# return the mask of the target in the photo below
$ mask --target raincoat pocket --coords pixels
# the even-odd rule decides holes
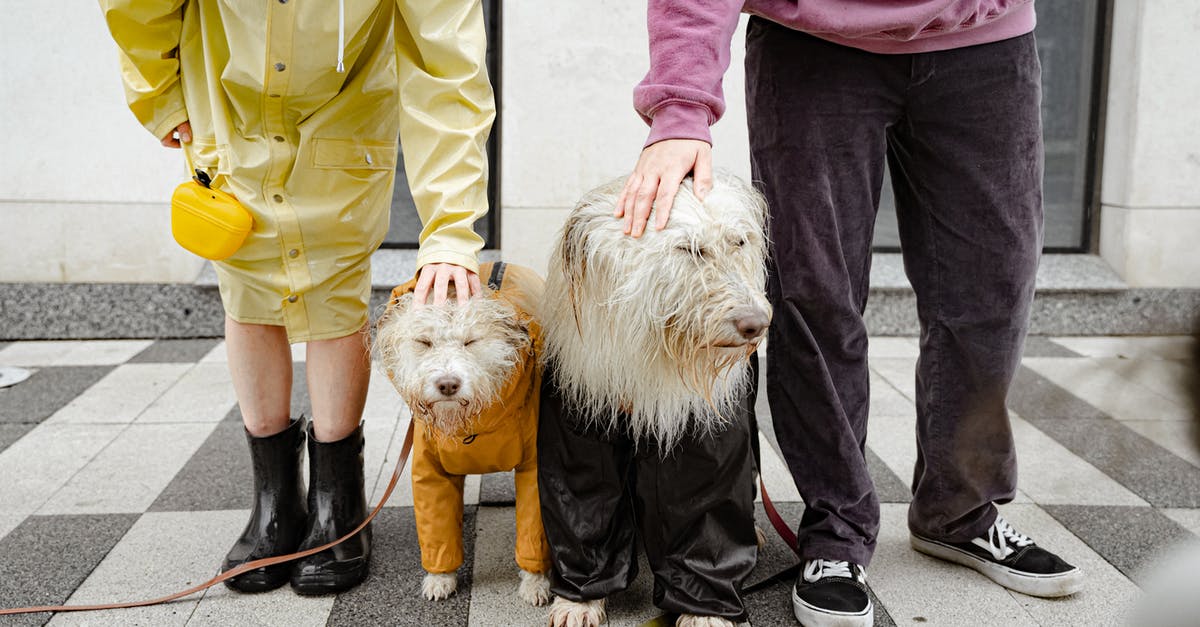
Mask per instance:
[[[396,142],[377,142],[335,139],[315,139],[313,147],[313,167],[323,169],[349,169],[394,170],[396,166],[397,148]]]

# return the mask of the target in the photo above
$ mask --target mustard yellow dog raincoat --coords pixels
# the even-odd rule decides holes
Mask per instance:
[[[417,265],[446,261],[475,270],[482,241],[471,225],[487,211],[485,143],[496,111],[485,65],[486,36],[480,0],[331,0],[325,1],[99,0],[119,50],[128,103],[139,121],[159,139],[189,120],[194,140],[184,146],[190,166],[207,170],[219,188],[234,195],[254,216],[254,230],[234,257],[215,263],[226,313],[239,322],[285,326],[292,343],[341,337],[359,330],[367,322],[370,287],[369,259],[387,233],[399,136],[404,145],[405,165],[416,206],[424,225]]]
[[[550,553],[542,523],[537,480],[537,456],[536,441],[541,373],[537,358],[542,344],[541,329],[533,315],[543,290],[543,280],[532,269],[503,263],[484,263],[479,274],[493,289],[492,297],[505,299],[527,323],[533,346],[520,360],[515,373],[497,399],[475,422],[471,432],[438,439],[417,424],[412,455],[412,484],[415,516],[424,570],[433,573],[453,573],[463,563],[462,532],[464,475],[515,471],[517,535],[514,559],[520,568],[531,573],[544,573],[550,568]],[[392,290],[392,301],[416,288],[413,280]]]

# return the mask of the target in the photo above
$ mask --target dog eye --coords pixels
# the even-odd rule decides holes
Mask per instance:
[[[471,339],[464,340],[463,345],[464,347],[468,347],[475,343],[478,339],[479,338],[469,338]]]
[[[432,343],[429,339],[423,338],[414,338],[414,342],[421,346],[425,348],[432,348]]]
[[[740,238],[735,244],[736,247],[741,247],[745,245],[746,244],[746,240],[744,238]]]
[[[694,247],[690,245],[683,244],[676,246],[676,250],[685,252],[695,257],[703,258],[707,256],[707,250],[702,247]]]

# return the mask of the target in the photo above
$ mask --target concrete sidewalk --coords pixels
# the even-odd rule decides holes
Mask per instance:
[[[1200,390],[1196,340],[1182,337],[1031,338],[1010,401],[1021,466],[1020,494],[1002,513],[1020,530],[1087,571],[1087,589],[1068,600],[1042,600],[1006,591],[969,570],[939,562],[909,550],[905,519],[909,477],[915,460],[913,382],[917,343],[908,338],[872,338],[872,417],[867,454],[883,506],[883,531],[867,578],[877,599],[876,625],[1103,625],[1124,623],[1151,559],[1179,542],[1196,542],[1200,529],[1200,428],[1195,407]],[[238,412],[219,340],[0,342],[0,365],[33,368],[33,377],[0,393],[0,606],[98,602],[160,595],[210,577],[248,517],[250,471]],[[220,586],[194,598],[158,607],[100,613],[26,616],[0,624],[105,625],[542,625],[545,612],[517,601],[511,476],[472,477],[467,484],[467,559],[457,596],[436,605],[419,598],[421,574],[407,474],[376,525],[372,575],[362,587],[335,597],[303,598],[286,588],[264,595],[237,595]],[[375,502],[393,467],[409,414],[385,378],[373,377],[366,416],[368,484]],[[764,475],[769,490],[791,522],[804,508],[777,451],[764,395],[759,407]],[[637,625],[658,615],[651,602],[649,571],[643,566],[633,589],[610,599],[610,625]],[[753,625],[792,625],[789,585],[780,584],[747,597]],[[752,580],[761,579],[795,562],[759,511],[759,519],[771,537]],[[294,412],[308,411],[303,385],[295,385]],[[303,381],[303,350],[295,352],[297,381]]]

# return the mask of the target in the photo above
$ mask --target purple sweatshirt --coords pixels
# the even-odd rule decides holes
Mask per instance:
[[[1034,0],[649,0],[648,19],[650,70],[634,91],[635,109],[652,128],[646,145],[672,138],[697,139],[712,143],[709,128],[725,111],[721,79],[729,64],[732,34],[743,11],[835,43],[883,54],[916,53],[957,48],[1003,40],[1031,32],[1035,25]]]

